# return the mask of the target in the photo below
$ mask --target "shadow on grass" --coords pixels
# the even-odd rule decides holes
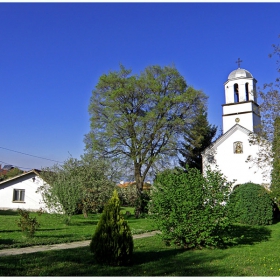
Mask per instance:
[[[51,238],[55,238],[55,240],[58,240],[67,238],[71,238],[75,237],[75,234],[59,234],[61,235],[56,235]],[[48,238],[49,240],[50,236],[51,235],[38,235],[37,237],[35,233],[35,237],[38,238],[42,239],[44,238]],[[61,242],[56,242],[59,243]],[[71,240],[70,242],[72,242]]]
[[[91,225],[97,225],[98,221],[97,220],[94,220],[90,221],[84,221],[74,222],[70,222],[69,226],[71,227],[72,226],[76,226]]]
[[[2,244],[9,245],[14,244],[14,240],[10,239],[0,239],[0,245],[4,245]]]
[[[1,276],[94,276],[205,276],[226,275],[227,271],[222,267],[212,265],[211,262],[227,257],[225,252],[214,257],[202,251],[195,253],[191,251],[184,251],[179,249],[169,248],[162,248],[158,251],[154,251],[150,248],[144,248],[144,251],[136,251],[133,255],[134,262],[132,266],[123,266],[117,267],[97,264],[94,260],[93,256],[88,247],[57,251],[40,252],[40,253],[26,255],[6,257],[1,257],[0,272]],[[13,266],[13,270],[10,270],[11,266]]]
[[[227,234],[230,238],[234,240],[234,242],[229,244],[229,246],[240,245],[251,245],[260,242],[269,240],[271,236],[271,231],[272,230],[267,227],[263,226],[252,226],[238,224],[232,225],[231,226],[228,230]]]
[[[18,212],[17,211],[9,210],[0,210],[0,215],[8,216],[6,215],[13,216],[19,216]]]
[[[12,233],[17,232],[21,232],[21,229],[14,229],[12,230],[0,230],[0,233],[10,233],[8,232]]]

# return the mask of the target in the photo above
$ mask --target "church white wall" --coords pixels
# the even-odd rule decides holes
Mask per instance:
[[[32,211],[36,211],[42,208],[46,210],[46,206],[42,199],[42,196],[40,192],[36,192],[39,186],[43,185],[43,180],[38,176],[34,174],[29,174],[7,182],[0,185],[0,209],[11,209],[16,210],[19,208],[28,210]],[[25,190],[25,197],[24,202],[13,202],[14,189],[21,189]]]
[[[251,131],[254,131],[254,128],[253,115],[252,113],[249,113],[245,114],[237,114],[223,117],[223,133],[225,133],[233,127],[236,123],[236,118],[239,118],[240,120],[238,123],[242,126],[246,128]]]
[[[247,102],[243,103],[237,103],[229,105],[227,105],[223,106],[223,114],[232,114],[238,112],[245,112],[252,111],[253,109],[252,102]]]
[[[208,164],[212,169],[218,169],[227,177],[228,181],[234,182],[234,186],[245,183],[250,182],[263,185],[267,187],[270,183],[270,169],[267,169],[265,174],[262,174],[262,170],[255,165],[254,167],[252,163],[247,163],[246,161],[249,155],[256,155],[258,151],[259,147],[255,145],[249,146],[248,136],[243,131],[237,130],[231,135],[227,138],[221,143],[213,147],[213,151],[215,160],[215,163],[209,163],[206,155],[203,156],[204,170]],[[237,154],[234,153],[234,142],[241,141],[243,145],[243,153]],[[263,176],[266,175],[267,177]]]

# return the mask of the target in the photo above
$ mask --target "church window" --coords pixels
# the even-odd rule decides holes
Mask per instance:
[[[235,142],[233,144],[233,149],[235,154],[239,154],[243,153],[243,143],[239,141]]]
[[[239,91],[238,84],[234,84],[234,102],[237,103],[239,102]]]
[[[246,100],[247,101],[249,101],[249,83],[246,83],[245,86]]]

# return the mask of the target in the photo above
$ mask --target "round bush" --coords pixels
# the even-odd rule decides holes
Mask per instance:
[[[129,227],[127,223],[124,219],[120,212],[120,201],[118,197],[117,191],[115,190],[112,197],[106,205],[99,221],[97,227],[93,236],[90,244],[90,248],[94,255],[97,262],[101,264],[116,265],[129,265],[132,263],[133,245],[133,240],[131,232]]]
[[[162,234],[161,236],[168,246],[172,243],[186,249],[205,247],[217,247],[224,246],[227,241],[224,234],[229,224],[226,216],[224,204],[227,200],[229,189],[229,185],[223,176],[218,172],[207,170],[204,177],[199,170],[190,168],[187,173],[176,170],[167,170],[157,175],[151,194],[150,209],[150,213]]]
[[[239,186],[235,188],[230,197],[228,205],[228,215],[232,221],[237,222],[244,224],[255,225],[267,225],[272,224],[273,220],[273,202],[265,188],[260,185],[252,183],[247,183]]]

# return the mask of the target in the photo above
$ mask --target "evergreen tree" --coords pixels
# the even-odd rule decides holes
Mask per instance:
[[[180,165],[185,169],[187,164],[189,168],[196,168],[202,172],[202,157],[201,155],[202,151],[210,145],[217,131],[217,126],[213,125],[210,125],[207,119],[207,113],[204,108],[196,118],[187,134],[184,137],[184,142],[182,143],[182,147],[179,151],[183,158],[182,160],[179,160]]]
[[[133,240],[131,232],[129,227],[127,223],[124,219],[120,212],[120,202],[117,191],[115,190],[112,197],[106,205],[99,221],[91,242],[90,245],[90,250],[93,252],[97,262],[102,264],[115,265],[129,265],[132,263],[133,245]]]
[[[273,197],[273,198],[278,206],[280,205],[280,117],[276,117],[275,121],[274,122],[274,135],[272,144],[273,160],[272,167],[271,180],[272,178],[271,185],[271,193]]]

